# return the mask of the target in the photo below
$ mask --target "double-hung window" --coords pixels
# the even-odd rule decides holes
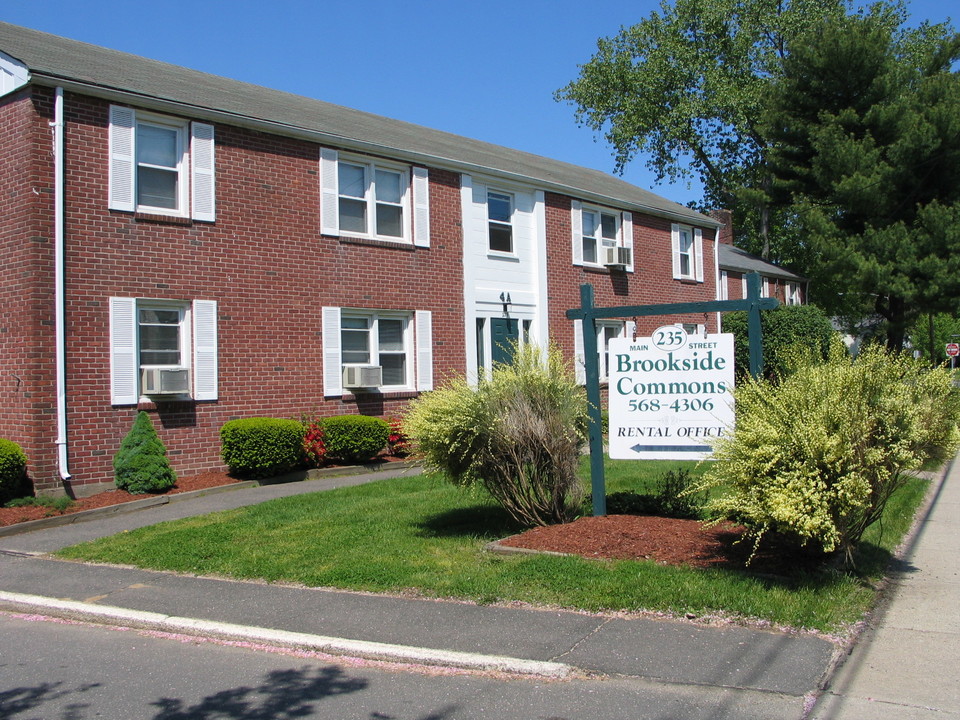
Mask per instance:
[[[328,148],[321,148],[321,229],[324,234],[412,244],[422,247],[429,247],[430,232],[428,172],[426,168],[406,166],[388,161],[357,156],[341,155],[338,151]]]
[[[603,248],[618,247],[618,218],[616,214],[594,210],[582,209],[582,250],[584,263],[599,265],[604,263]]]
[[[514,253],[513,232],[513,197],[508,194],[491,190],[487,191],[487,203],[489,250],[496,252]]]
[[[800,305],[801,301],[800,284],[797,282],[788,281],[786,284],[786,305]]]
[[[598,364],[599,378],[601,382],[607,382],[609,378],[610,363],[609,358],[609,343],[611,339],[626,337],[632,338],[636,327],[634,321],[597,321],[596,326],[596,344],[598,355]],[[575,371],[578,382],[584,383],[586,378],[582,320],[574,320]]]
[[[671,237],[673,264],[673,275],[675,279],[692,280],[703,283],[703,246],[701,229],[679,224],[672,224]]]
[[[345,311],[341,317],[341,343],[342,353],[341,360],[344,367],[352,365],[369,365],[380,366],[382,370],[382,387],[406,387],[410,386],[409,371],[411,364],[408,360],[408,335],[409,315],[398,316],[379,313],[352,314]]]
[[[189,397],[195,400],[216,400],[218,395],[217,305],[215,301],[199,300],[187,302],[120,297],[110,297],[110,316],[111,400],[114,405],[135,405],[142,396],[157,398],[178,398]]]
[[[405,171],[382,167],[372,163],[357,163],[341,161],[338,168],[340,232],[373,237],[381,237],[393,240],[403,239],[406,234],[406,189],[409,182]]]
[[[603,208],[588,206],[579,200],[571,198],[572,260],[574,265],[598,267],[620,267],[631,273],[634,271],[633,250],[633,217],[631,212],[620,212]]]
[[[214,126],[138,111],[124,106],[111,106],[109,133],[109,208],[116,210],[182,217],[205,221],[215,221]]]
[[[324,395],[337,397],[350,387],[361,387],[366,390],[377,389],[382,392],[395,392],[432,389],[432,332],[430,311],[403,311],[351,309],[325,306],[322,310],[322,331],[324,374]],[[379,375],[380,381],[373,385],[345,384],[352,375],[351,369],[380,371],[364,376],[365,380]]]

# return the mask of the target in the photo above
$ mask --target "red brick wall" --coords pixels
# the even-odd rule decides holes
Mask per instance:
[[[84,494],[112,481],[111,457],[133,421],[137,408],[110,406],[109,296],[179,300],[210,299],[218,301],[219,401],[163,404],[150,411],[175,469],[183,475],[220,466],[218,430],[227,419],[254,416],[297,417],[305,413],[324,415],[355,412],[390,416],[411,397],[364,398],[323,399],[320,307],[325,305],[392,310],[432,310],[435,376],[464,369],[462,334],[462,250],[458,175],[432,169],[430,176],[432,245],[429,249],[345,240],[320,235],[319,145],[217,124],[216,129],[217,216],[216,223],[154,221],[107,209],[107,135],[109,103],[68,93],[66,99],[67,190],[67,336],[69,448],[74,493]],[[33,474],[38,485],[51,483],[47,471]],[[49,253],[43,259],[45,278],[53,268]],[[52,219],[46,212],[38,224],[52,227]],[[52,174],[52,166],[42,168],[45,183]]]
[[[704,282],[674,280],[672,266],[671,221],[634,212],[633,219],[634,273],[572,265],[572,238],[570,197],[548,193],[546,199],[548,302],[550,337],[559,342],[572,359],[573,349],[573,324],[565,315],[566,310],[580,306],[580,284],[587,283],[593,284],[596,306],[607,307],[683,302],[716,300],[713,229],[704,228],[703,250]],[[648,334],[661,325],[677,322],[705,324],[709,332],[716,332],[716,313],[710,313],[706,318],[701,314],[637,318],[637,335]]]
[[[51,132],[48,124],[52,116],[49,97],[32,98],[29,90],[25,89],[0,100],[0,125],[3,129],[4,141],[0,146],[0,326],[0,436],[20,444],[28,456],[28,471],[33,477],[46,478],[51,485],[56,474],[54,384],[53,301],[53,225],[46,221],[52,214],[52,163],[45,162],[51,155]]]

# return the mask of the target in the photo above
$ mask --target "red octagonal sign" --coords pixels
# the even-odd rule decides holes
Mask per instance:
[[[956,343],[946,343],[946,352],[947,356],[954,357],[960,355],[960,344]]]

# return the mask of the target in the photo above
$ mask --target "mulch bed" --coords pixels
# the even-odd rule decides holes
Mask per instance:
[[[10,508],[0,508],[0,527],[52,516],[68,514],[151,497],[155,495],[147,494],[134,495],[122,490],[112,490],[76,500],[67,510],[61,512],[49,507],[33,506]],[[169,495],[236,483],[242,481],[222,471],[212,471],[188,477],[179,477],[174,488],[161,495]]]
[[[745,528],[728,523],[705,527],[700,521],[641,515],[610,515],[599,517],[583,517],[566,524],[534,528],[499,542],[505,546],[578,555],[587,558],[615,560],[621,559],[650,560],[664,564],[689,566],[699,568],[748,569],[752,574],[789,575],[811,564],[811,558],[795,557],[771,545],[762,545],[748,567],[746,563],[753,548],[753,540],[744,538]]]

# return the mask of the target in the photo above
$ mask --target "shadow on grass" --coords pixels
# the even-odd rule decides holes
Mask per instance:
[[[457,508],[427,517],[418,525],[420,537],[432,538],[447,537],[474,537],[492,539],[496,539],[518,533],[524,528],[511,518],[507,512],[501,508],[490,505],[476,505],[471,507]]]

